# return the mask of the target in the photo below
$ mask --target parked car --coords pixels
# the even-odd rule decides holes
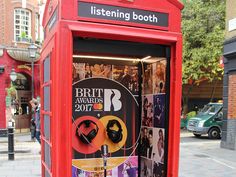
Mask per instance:
[[[221,137],[221,133],[223,122],[223,113],[222,108],[223,110],[223,104],[221,103],[208,103],[208,104],[204,106],[204,108],[200,111],[198,113],[195,117],[193,117],[188,121],[187,126],[187,130],[193,133],[196,137],[200,137],[201,135],[208,134],[208,137],[211,139],[216,139]]]

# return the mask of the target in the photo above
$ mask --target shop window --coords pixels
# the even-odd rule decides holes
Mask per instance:
[[[35,40],[38,40],[39,38],[39,29],[38,31],[39,27],[39,15],[37,14],[35,14]]]

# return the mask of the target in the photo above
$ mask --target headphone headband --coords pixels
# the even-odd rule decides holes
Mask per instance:
[[[80,128],[82,124],[85,124],[87,128],[88,126],[89,128],[90,123],[94,124],[96,128],[96,131],[100,130],[99,129],[97,125],[94,121],[90,120],[85,120],[81,121],[77,127],[77,131],[79,127]]]
[[[115,125],[117,125],[118,129],[119,133],[120,131],[121,133],[122,129],[121,125],[119,121],[115,119],[111,119],[113,120],[109,120],[107,125],[107,129],[109,129]]]
[[[82,120],[76,128],[76,134],[79,139],[84,143],[87,144],[91,143],[91,141],[95,138],[97,134],[99,129],[97,125],[94,121],[90,120],[83,120],[83,122]],[[81,132],[80,133],[79,135],[78,131],[79,133],[79,128],[80,128],[82,124],[86,124],[85,125],[87,128],[91,126],[90,125],[91,123],[95,125],[96,129],[92,129],[87,135]]]

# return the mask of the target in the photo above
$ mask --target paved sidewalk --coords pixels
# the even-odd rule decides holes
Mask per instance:
[[[199,139],[193,138],[192,134],[185,132],[181,132],[180,157],[179,177],[236,177],[236,151],[233,151],[220,148],[220,140],[209,140],[205,138]],[[7,151],[7,138],[0,138],[0,177],[40,177],[41,175],[40,155],[39,154],[40,146],[38,142],[31,142],[29,133],[24,135],[15,135],[15,149],[19,152],[15,154],[15,161],[8,161],[8,156],[5,152]]]
[[[220,140],[210,140],[207,138],[196,138],[191,134],[184,132],[181,133],[180,156],[179,177],[236,177],[236,151],[229,150],[220,148]],[[190,139],[195,139],[192,141],[188,140]]]
[[[20,134],[22,135],[17,134],[19,135],[15,135],[15,160],[13,161],[9,161],[7,152],[8,148],[7,139],[6,137],[1,137],[0,140],[0,177],[40,177],[41,175],[40,154],[39,155],[40,147],[40,146],[38,142],[32,142],[29,134]]]

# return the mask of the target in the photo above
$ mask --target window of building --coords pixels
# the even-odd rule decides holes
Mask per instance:
[[[14,11],[14,40],[19,41],[23,40],[22,39],[22,38],[29,39],[31,36],[31,12],[29,10],[18,8],[17,7]]]
[[[37,14],[35,14],[35,40],[38,40],[39,38],[39,15]]]

